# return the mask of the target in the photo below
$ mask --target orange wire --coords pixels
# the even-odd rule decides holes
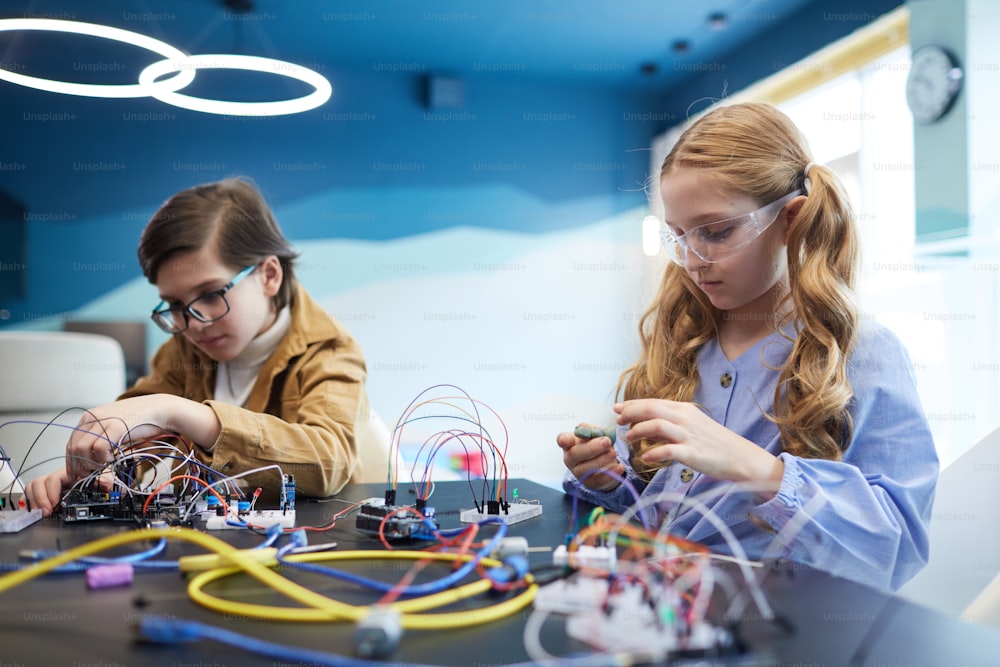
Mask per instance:
[[[413,565],[403,576],[376,604],[378,605],[389,604],[395,601],[412,582],[420,571],[434,560],[428,558],[416,561]]]
[[[200,478],[189,475],[179,475],[169,479],[154,490],[147,498],[143,505],[142,510],[143,514],[145,514],[152,499],[164,488],[173,482],[178,480],[185,479],[192,480],[201,484],[206,487],[208,491],[218,498],[228,517],[229,508],[222,496],[210,485]]]
[[[408,512],[416,515],[422,519],[427,518],[412,506],[401,506],[386,514],[380,522],[378,530],[378,536],[383,545],[389,550],[393,550],[392,546],[388,541],[384,533],[384,528],[389,518],[401,512]]]

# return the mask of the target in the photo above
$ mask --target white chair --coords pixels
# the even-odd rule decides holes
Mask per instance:
[[[360,463],[360,471],[353,476],[352,481],[364,483],[384,483],[387,479],[390,438],[389,430],[381,418],[371,407],[366,393],[363,394],[355,424],[355,441]]]
[[[123,350],[118,341],[108,336],[95,334],[55,331],[1,331],[0,339],[0,446],[11,461],[0,464],[0,492],[20,491],[20,485],[64,466],[65,447],[72,428],[78,423],[85,409],[111,402],[124,391],[126,374]],[[19,484],[14,483],[19,469]]]

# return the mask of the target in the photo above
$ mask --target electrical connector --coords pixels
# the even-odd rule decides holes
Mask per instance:
[[[527,556],[529,552],[528,542],[526,538],[519,536],[502,538],[499,544],[493,549],[489,555],[493,559],[502,561],[507,557],[512,555]]]
[[[553,552],[553,564],[557,566],[568,566],[575,569],[588,568],[598,569],[609,572],[614,572],[616,563],[616,551],[609,546],[599,546],[581,545],[574,551],[570,552],[565,545],[559,545]]]
[[[570,579],[560,579],[541,587],[538,591],[533,602],[534,609],[570,614],[600,609],[607,598],[609,589],[609,582],[607,578],[600,578],[585,576],[575,576]]]
[[[284,512],[295,511],[296,482],[293,475],[289,474],[282,474],[282,484],[279,509]]]
[[[425,507],[425,514],[419,515],[413,511],[404,511],[405,507],[378,505],[361,505],[356,515],[355,522],[357,530],[376,536],[380,535],[388,540],[411,539],[433,539],[433,532],[437,530],[438,526],[434,518],[435,513],[433,508]]]
[[[153,643],[163,643],[170,644],[195,641],[202,639],[203,635],[198,624],[194,622],[180,621],[175,619],[158,617],[154,615],[144,615],[134,628],[140,640]]]
[[[293,546],[294,549],[300,549],[308,546],[308,537],[304,529],[297,529],[291,533],[288,537],[289,544]],[[279,525],[275,524],[267,530],[269,538],[273,532],[282,533],[283,531]]]
[[[396,651],[399,645],[402,634],[402,625],[400,612],[389,606],[374,606],[366,616],[359,620],[353,635],[353,642],[356,655],[366,659],[380,659],[388,657]]]
[[[498,567],[494,567],[487,570],[486,576],[494,582],[501,585],[510,584],[521,580],[525,578],[529,571],[530,567],[526,556],[516,555],[511,555],[503,559],[503,565]]]

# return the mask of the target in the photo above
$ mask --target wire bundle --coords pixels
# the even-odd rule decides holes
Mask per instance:
[[[415,459],[410,468],[410,479],[416,491],[418,509],[422,508],[433,492],[433,472],[435,459],[448,445],[461,447],[469,459],[478,459],[482,473],[482,486],[478,495],[473,484],[473,471],[469,469],[466,475],[477,509],[485,514],[487,503],[495,503],[498,508],[507,503],[507,489],[508,471],[506,460],[508,445],[508,433],[506,425],[497,412],[459,387],[448,384],[439,384],[425,389],[414,398],[400,416],[391,433],[387,482],[387,497],[395,497],[401,456],[400,451],[406,428],[415,429],[415,425],[426,420],[437,428],[421,442]],[[502,439],[496,439],[490,431],[490,425]],[[433,395],[440,391],[445,395]]]

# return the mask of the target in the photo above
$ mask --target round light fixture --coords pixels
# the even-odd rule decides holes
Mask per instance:
[[[152,84],[161,76],[173,72],[202,69],[238,69],[277,74],[300,80],[314,87],[314,92],[299,98],[267,102],[235,102],[194,97],[167,90],[154,90],[150,95],[174,106],[207,113],[249,116],[267,116],[293,114],[316,108],[326,102],[332,94],[332,87],[325,77],[310,69],[287,62],[262,57],[226,54],[204,54],[188,56],[177,60],[163,60],[147,66],[139,75],[139,84]]]
[[[284,61],[254,56],[223,54],[190,55],[164,42],[127,30],[96,24],[68,20],[27,18],[23,19],[0,19],[0,31],[33,30],[72,33],[109,39],[141,47],[162,55],[166,59],[152,63],[141,71],[136,84],[83,84],[29,76],[0,68],[0,80],[50,92],[93,97],[122,98],[152,97],[178,107],[206,113],[251,116],[268,116],[292,114],[310,110],[323,104],[332,96],[332,86],[326,78],[311,69]],[[200,98],[175,92],[192,83],[198,69],[240,69],[280,75],[303,81],[316,90],[300,98],[265,102],[238,102]]]
[[[80,96],[114,98],[132,98],[147,97],[156,92],[177,90],[190,84],[195,76],[195,70],[181,71],[174,77],[153,83],[123,84],[83,84],[28,76],[0,68],[0,79],[24,86],[46,91]],[[26,30],[71,33],[104,38],[133,45],[150,50],[166,58],[177,59],[187,58],[187,54],[167,43],[130,31],[102,25],[67,20],[25,18],[21,19],[0,19],[0,32]]]

